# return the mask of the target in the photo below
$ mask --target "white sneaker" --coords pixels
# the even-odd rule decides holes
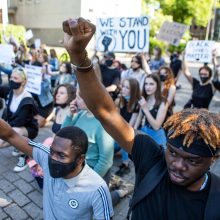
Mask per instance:
[[[26,156],[21,156],[20,155],[19,160],[17,164],[14,168],[13,171],[16,172],[20,172],[24,170],[28,167],[28,164],[26,162]]]
[[[23,155],[23,153],[17,149],[15,147],[14,150],[12,152],[12,156],[16,157],[22,155]]]

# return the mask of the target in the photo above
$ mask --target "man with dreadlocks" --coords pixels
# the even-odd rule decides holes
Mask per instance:
[[[87,55],[85,48],[95,32],[95,26],[83,18],[77,20],[71,19],[63,23],[64,37],[64,44],[70,56],[73,66],[76,70],[79,84],[82,96],[91,112],[97,117],[108,132],[122,147],[130,153],[134,162],[136,175],[135,193],[131,203],[133,220],[203,220],[215,220],[220,219],[220,211],[215,207],[220,201],[220,179],[208,171],[214,160],[220,145],[220,120],[219,116],[204,110],[192,110],[186,109],[170,117],[165,126],[168,132],[168,145],[165,153],[150,137],[141,133],[137,132],[121,117],[107,92],[97,79],[93,70],[92,64]],[[164,164],[157,166],[161,160]],[[159,178],[154,178],[156,173]],[[137,193],[141,198],[137,199]],[[139,190],[141,186],[143,193]],[[134,205],[135,197],[137,203]],[[151,172],[155,167],[158,168]]]

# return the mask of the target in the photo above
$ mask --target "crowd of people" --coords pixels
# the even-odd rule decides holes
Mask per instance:
[[[220,219],[220,213],[205,210],[210,190],[218,190],[212,186],[213,176],[208,169],[216,158],[220,144],[220,118],[207,110],[216,90],[220,90],[220,84],[218,77],[220,65],[217,61],[215,51],[213,51],[213,69],[206,64],[200,66],[196,79],[191,75],[183,55],[175,52],[170,56],[170,62],[166,63],[162,55],[162,50],[158,47],[154,47],[152,55],[139,53],[132,56],[130,63],[126,65],[116,58],[115,54],[109,51],[104,53],[102,57],[96,55],[89,59],[85,47],[93,35],[95,30],[94,26],[85,19],[65,21],[63,28],[65,33],[64,44],[70,56],[71,62],[60,62],[53,48],[49,52],[44,48],[37,49],[31,44],[29,51],[22,43],[18,46],[14,43],[15,62],[11,65],[0,65],[0,71],[8,75],[9,83],[0,86],[0,96],[5,102],[5,108],[2,117],[10,126],[0,120],[0,127],[2,131],[0,135],[0,147],[5,147],[11,145],[16,147],[11,155],[19,156],[19,163],[14,167],[14,172],[20,172],[28,167],[43,191],[44,219],[51,219],[87,219],[110,219],[113,215],[112,201],[115,206],[121,199],[133,191],[134,186],[124,181],[122,177],[131,173],[131,163],[134,163],[136,176],[134,197],[131,202],[132,219]],[[183,108],[182,112],[174,113],[176,91],[179,87],[177,83],[181,72],[192,86],[192,95]],[[41,94],[37,95],[25,91],[25,85],[28,79],[25,70],[25,64],[33,65],[42,67]],[[51,128],[53,135],[40,144],[34,142],[39,130],[46,125],[52,120]],[[115,155],[121,157],[121,162],[116,172],[112,173],[111,169]],[[209,204],[213,204],[220,199],[214,198]],[[215,218],[203,218],[208,213]],[[151,190],[147,192],[144,188],[145,184]],[[84,32],[77,30],[81,24]],[[151,172],[153,168],[161,169],[159,173],[155,170]],[[192,198],[195,203],[191,204]]]

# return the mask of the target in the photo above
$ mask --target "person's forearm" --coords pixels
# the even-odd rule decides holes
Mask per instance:
[[[106,87],[106,90],[109,92],[114,92],[117,88],[117,86],[113,84],[113,85]]]
[[[155,119],[153,117],[149,111],[148,109],[145,109],[143,110],[145,115],[147,119],[147,120],[154,130],[156,130],[160,129],[162,124],[160,123]]]
[[[19,150],[23,152],[28,155],[32,156],[32,149],[28,144],[28,139],[20,135],[13,130],[5,121],[0,119],[0,138],[9,143],[13,146],[17,148]]]

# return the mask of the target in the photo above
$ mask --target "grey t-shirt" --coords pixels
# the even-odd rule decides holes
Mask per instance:
[[[87,165],[85,165],[83,169],[78,176],[70,179],[58,178],[52,178],[50,175],[48,165],[48,156],[50,149],[41,144],[30,141],[29,144],[34,147],[33,150],[33,157],[36,162],[43,168],[44,174],[43,202],[44,216],[44,220],[69,220],[74,219],[87,220],[94,219],[98,220],[109,219],[113,215],[113,211],[111,198],[109,190],[106,184],[102,178]]]

